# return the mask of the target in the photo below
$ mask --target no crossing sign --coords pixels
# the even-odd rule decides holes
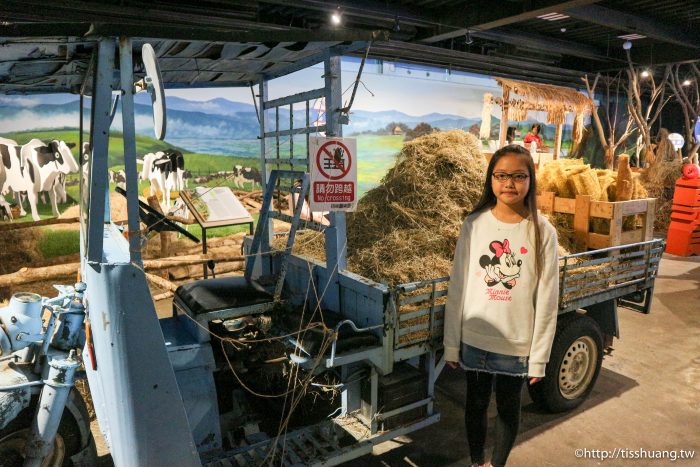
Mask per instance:
[[[357,204],[357,174],[356,139],[312,137],[309,140],[309,152],[311,187],[310,191],[310,205],[312,211],[354,211]]]

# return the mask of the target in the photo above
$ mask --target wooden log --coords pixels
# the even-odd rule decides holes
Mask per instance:
[[[158,301],[170,298],[171,297],[175,294],[174,293],[170,291],[169,291],[153,296],[153,301]]]
[[[176,222],[187,225],[192,225],[197,223],[197,221],[192,217],[184,218],[179,216],[171,215],[166,215],[167,219]]]
[[[251,207],[256,209],[260,209],[262,206],[262,204],[255,201],[249,198],[246,198],[243,202]]]
[[[60,224],[71,224],[79,222],[79,217],[73,218],[54,218],[31,222],[17,222],[0,224],[0,232],[23,229],[42,226]]]
[[[79,269],[80,263],[70,263],[68,264],[51,266],[39,268],[23,268],[13,273],[0,275],[0,287],[8,287],[37,282],[49,281],[76,275]],[[210,255],[191,255],[176,257],[163,258],[152,260],[144,260],[144,266],[146,270],[155,270],[173,267],[200,264],[206,263],[207,261],[212,260],[219,262],[241,262],[245,261],[245,256],[228,254],[218,254],[214,253]]]
[[[252,197],[262,196],[262,191],[258,190],[259,191],[243,192],[245,194],[243,194],[239,196],[239,200],[242,201],[245,199]],[[238,197],[238,193],[236,193],[237,195]]]
[[[167,280],[156,275],[150,273],[146,273],[147,280],[151,282],[157,286],[166,290],[174,292],[179,287],[175,284]]]
[[[145,269],[161,269],[171,267],[190,265],[201,264],[205,263],[210,260],[220,262],[245,261],[245,256],[222,253],[213,253],[206,255],[189,255],[164,258],[149,260],[144,260],[144,265]]]

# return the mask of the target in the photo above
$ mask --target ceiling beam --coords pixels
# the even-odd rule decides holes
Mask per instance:
[[[300,29],[285,31],[235,31],[219,29],[203,28],[190,29],[167,25],[143,27],[131,25],[94,23],[86,36],[120,36],[192,41],[231,42],[237,43],[258,42],[360,42],[360,46],[364,46],[364,42],[375,40],[385,40],[389,34],[385,31],[375,31],[342,29],[310,30]]]
[[[421,27],[434,27],[440,24],[438,20],[418,10],[392,2],[378,2],[363,0],[329,2],[325,0],[259,0],[258,3],[278,5],[296,9],[300,8],[329,13],[340,7],[341,14],[353,17],[384,21],[394,21],[398,19],[400,26],[409,25]]]
[[[423,43],[434,43],[465,35],[468,31],[484,31],[497,28],[532,19],[545,14],[556,12],[560,13],[567,9],[594,3],[599,0],[571,0],[567,1],[555,0],[532,0],[524,3],[508,2],[500,2],[497,8],[489,1],[475,5],[471,2],[466,3],[461,9],[444,13],[440,16],[448,18],[450,24],[458,23],[465,26],[453,30],[420,39]]]
[[[595,5],[585,5],[565,9],[564,13],[576,19],[610,28],[619,31],[639,34],[657,40],[671,44],[694,48],[700,48],[700,35],[683,31],[682,26],[675,26],[663,23],[656,19],[643,17]]]
[[[596,47],[576,42],[563,40],[507,28],[499,28],[490,30],[471,33],[474,37],[505,43],[537,50],[605,62],[615,61],[618,59],[606,55],[604,51]]]
[[[523,80],[582,87],[580,76],[584,75],[584,71],[570,70],[508,58],[487,56],[478,54],[445,49],[440,47],[395,41],[382,41],[374,44],[370,51],[370,57],[439,67],[476,73],[480,74],[515,78]]]
[[[12,23],[24,21],[53,23],[69,18],[73,23],[110,22],[120,24],[149,24],[158,23],[168,25],[177,25],[203,27],[218,27],[231,29],[257,31],[261,29],[274,30],[288,30],[287,25],[264,24],[236,16],[231,9],[216,9],[177,11],[157,4],[144,7],[111,4],[104,2],[99,2],[64,0],[54,0],[47,2],[40,0],[2,0],[1,18],[6,22]]]

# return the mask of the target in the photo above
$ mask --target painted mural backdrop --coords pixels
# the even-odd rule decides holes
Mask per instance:
[[[431,128],[443,130],[459,128],[478,134],[484,93],[501,94],[496,82],[488,77],[452,72],[447,70],[371,60],[365,67],[350,115],[350,124],[344,127],[344,135],[357,138],[359,161],[358,172],[361,194],[376,185],[394,161],[394,156],[408,137]],[[195,175],[218,170],[230,170],[236,164],[257,166],[260,154],[259,127],[253,95],[250,88],[213,88],[194,90],[167,90],[167,135],[165,145],[182,149],[186,154],[186,160]],[[75,95],[23,96],[0,96],[0,134],[23,143],[32,138],[78,140],[79,100]],[[321,65],[270,82],[270,97],[275,98],[324,86]],[[163,148],[163,143],[153,140],[152,115],[148,96],[142,92],[136,98],[137,155]],[[359,66],[359,59],[343,58],[343,101],[349,101]],[[118,113],[112,127],[114,132],[110,147],[110,165],[118,168],[122,164],[120,139],[121,117]],[[305,151],[305,138],[298,136],[292,141],[282,139],[279,153],[287,155],[292,145],[297,156]],[[323,102],[312,103],[311,120],[323,121]],[[544,120],[544,116],[532,114],[527,122],[518,123],[523,135],[531,121]],[[295,126],[301,125],[306,119],[303,111],[295,110],[293,117]],[[85,128],[89,128],[89,99],[85,99],[84,110]],[[499,126],[495,111],[492,120],[492,133],[496,139]],[[289,114],[281,119],[280,129],[288,128]],[[545,129],[545,138],[550,137],[554,129]],[[276,148],[270,146],[269,151],[276,152]]]

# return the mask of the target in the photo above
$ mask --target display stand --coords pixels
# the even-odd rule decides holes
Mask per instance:
[[[254,219],[234,194],[228,187],[197,187],[194,191],[188,190],[181,191],[180,195],[202,230],[202,252],[205,256],[207,252],[207,230],[212,228],[248,224],[249,226],[249,234],[253,234]],[[203,270],[204,279],[208,278],[208,266],[204,263]]]

